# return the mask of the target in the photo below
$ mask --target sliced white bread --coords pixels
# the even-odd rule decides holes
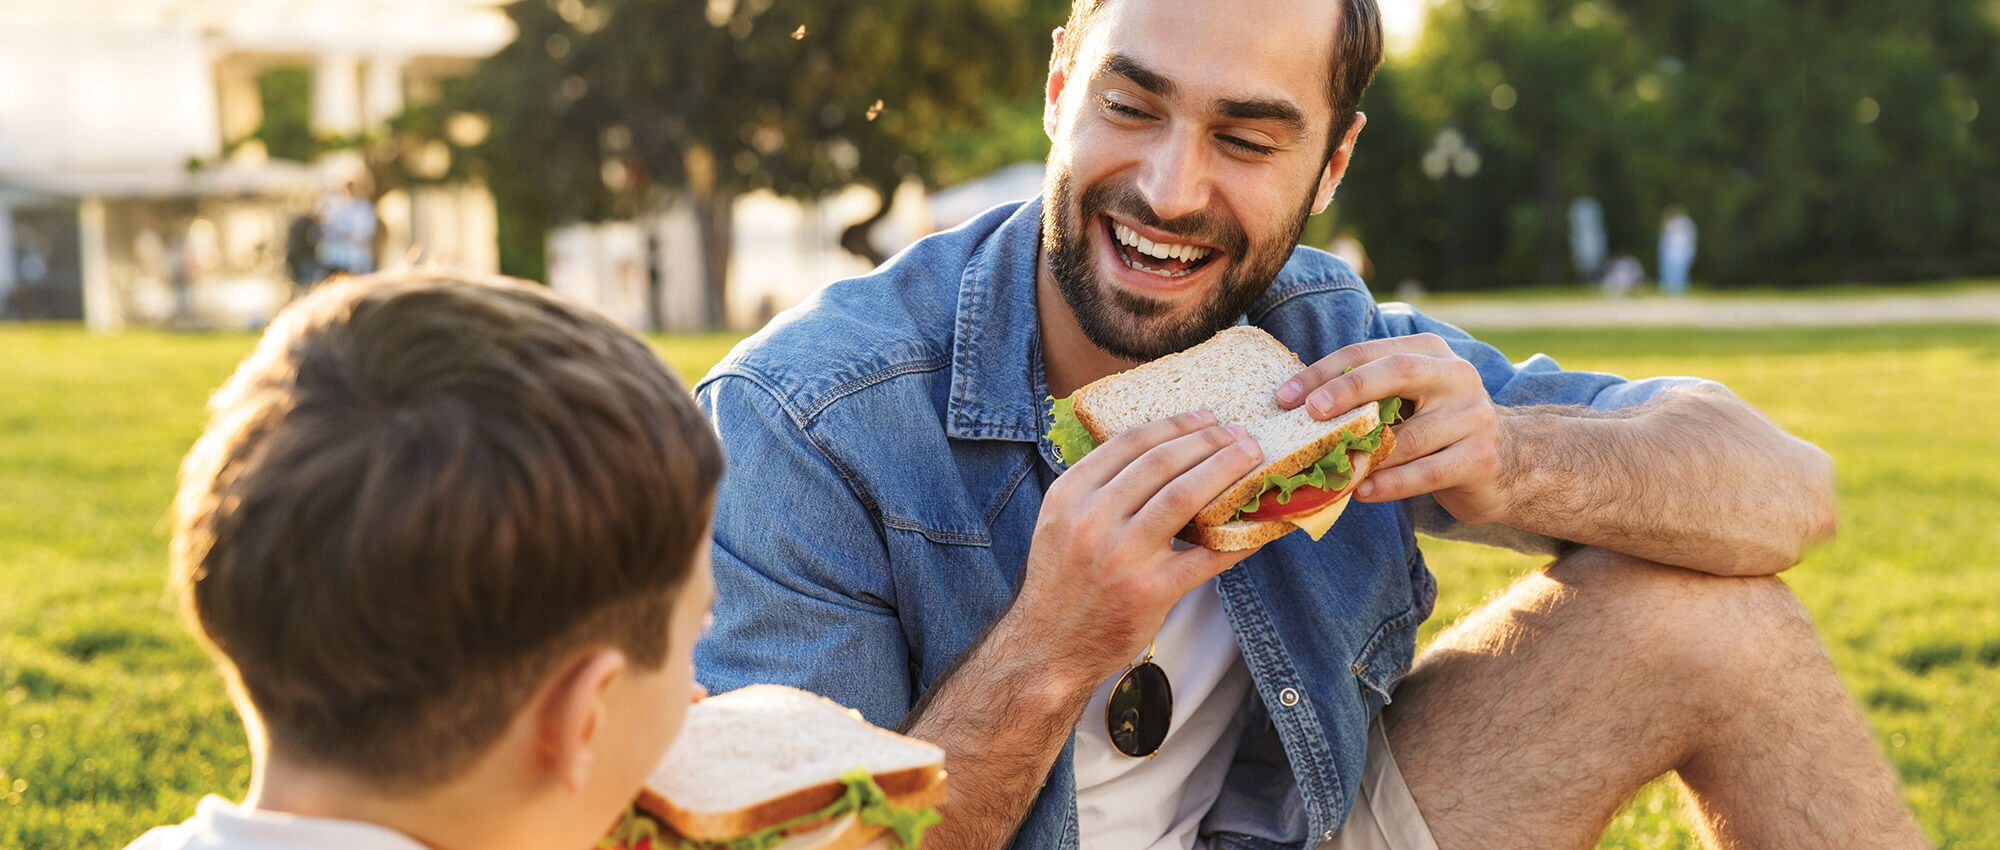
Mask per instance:
[[[1228,327],[1207,341],[1186,350],[1095,381],[1074,393],[1072,409],[1078,420],[1100,444],[1131,428],[1198,408],[1212,411],[1221,423],[1245,427],[1262,448],[1266,465],[1242,478],[1203,508],[1194,519],[1195,526],[1219,527],[1262,486],[1263,475],[1292,475],[1322,458],[1345,435],[1364,435],[1380,423],[1377,405],[1371,401],[1330,420],[1315,420],[1304,405],[1287,411],[1276,404],[1275,389],[1305,367],[1302,361],[1274,337],[1253,326]],[[1232,543],[1250,539],[1243,532],[1229,531],[1226,536]],[[1281,530],[1257,541],[1227,548],[1244,548],[1285,533]]]
[[[778,685],[754,685],[705,699],[691,706],[679,737],[643,787],[638,804],[686,837],[704,840],[727,840],[826,808],[845,792],[841,774],[864,766],[889,797],[929,805],[942,801],[944,792],[943,751],[935,745],[872,726],[854,711],[812,693]]]

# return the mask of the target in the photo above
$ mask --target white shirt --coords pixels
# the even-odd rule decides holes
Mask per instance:
[[[153,828],[128,846],[125,850],[344,850],[428,850],[422,844],[399,832],[367,822],[302,816],[244,808],[212,794],[199,802],[196,815],[177,825]]]
[[[1241,735],[1244,703],[1252,683],[1213,579],[1177,601],[1156,637],[1153,661],[1167,674],[1173,698],[1172,722],[1166,739],[1152,758],[1133,758],[1118,751],[1110,742],[1104,718],[1108,696],[1124,669],[1100,685],[1085,708],[1076,730],[1075,765],[1079,832],[1082,847],[1127,850],[1189,850],[1198,846],[1198,826],[1217,798]]]

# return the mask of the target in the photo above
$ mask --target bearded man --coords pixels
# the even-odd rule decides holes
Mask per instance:
[[[1378,305],[1344,262],[1296,244],[1306,218],[1330,203],[1365,122],[1356,105],[1380,58],[1381,32],[1373,0],[1080,0],[1054,39],[1043,120],[1052,143],[1043,195],[922,240],[868,276],[835,284],[738,347],[696,390],[732,460],[719,497],[713,564],[721,600],[697,667],[711,691],[771,680],[816,690],[947,749],[952,793],[927,847],[1588,847],[1623,800],[1654,776],[1677,774],[1714,842],[1751,847],[1908,846],[1922,841],[1868,732],[1795,598],[1774,578],[1835,526],[1830,460],[1712,382],[1564,371],[1544,356],[1511,364],[1495,349],[1403,305]],[[1390,455],[1324,541],[1291,534],[1250,553],[1175,547],[1173,535],[1210,499],[1261,463],[1255,442],[1197,411],[1123,433],[1068,470],[1048,439],[1047,400],[1240,323],[1261,326],[1313,364],[1272,393],[1323,418],[1390,395],[1415,403]],[[1415,654],[1437,588],[1414,537],[1417,530],[1539,548],[1558,557]],[[1157,751],[1134,758],[1108,739],[1105,704],[1114,680],[1147,656],[1172,684],[1171,726]]]

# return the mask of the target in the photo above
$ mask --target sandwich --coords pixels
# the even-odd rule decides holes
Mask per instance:
[[[684,727],[635,800],[599,847],[639,850],[917,850],[926,829],[942,820],[934,808],[945,800],[944,752],[935,745],[875,727],[855,712],[814,694],[779,685],[754,685],[701,700],[689,707]]]
[[[1207,341],[1186,350],[1098,380],[1063,399],[1051,399],[1050,440],[1058,447],[1066,464],[1074,464],[1100,444],[1127,429],[1198,408],[1213,412],[1221,424],[1244,426],[1262,448],[1265,465],[1242,478],[1208,504],[1178,536],[1191,543],[1217,550],[1250,549],[1299,529],[1318,541],[1344,510],[1356,487],[1395,447],[1390,426],[1401,418],[1401,398],[1369,402],[1328,420],[1315,419],[1303,405],[1289,411],[1276,406],[1275,388],[1304,368],[1303,362],[1274,337],[1253,326],[1228,327]]]

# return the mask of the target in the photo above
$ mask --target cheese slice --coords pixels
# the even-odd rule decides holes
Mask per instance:
[[[1350,459],[1354,468],[1354,474],[1346,493],[1312,514],[1290,518],[1286,520],[1307,533],[1315,542],[1319,541],[1343,512],[1351,498],[1353,489],[1357,487],[1361,478],[1367,474],[1373,456],[1366,452],[1350,452]]]
[[[1342,513],[1348,502],[1350,497],[1342,497],[1310,515],[1288,519],[1287,521],[1304,531],[1315,541],[1320,540]]]

